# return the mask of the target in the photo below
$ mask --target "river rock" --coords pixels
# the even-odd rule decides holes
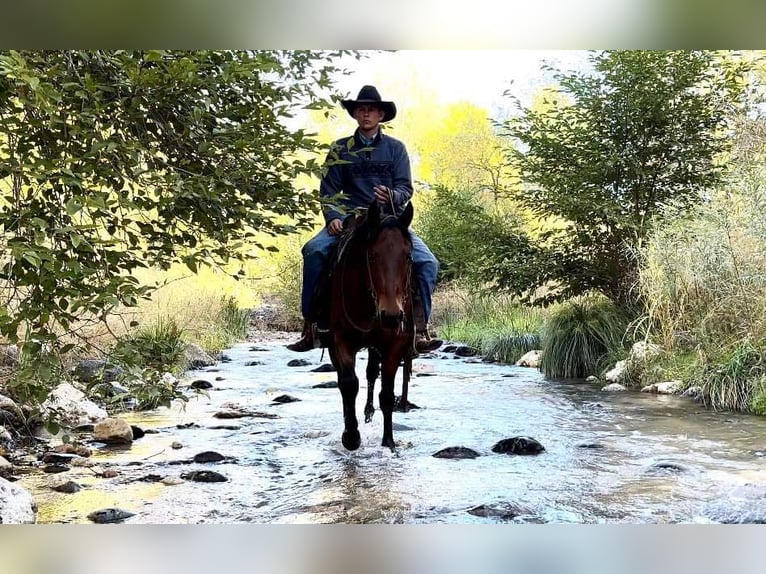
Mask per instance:
[[[688,472],[688,467],[682,464],[672,461],[656,461],[649,467],[648,472],[653,473],[679,473]]]
[[[0,394],[0,411],[5,411],[13,414],[14,417],[21,421],[25,418],[21,409],[12,399],[4,395]]]
[[[480,453],[467,447],[459,446],[455,446],[442,449],[431,455],[436,458],[459,459],[473,459],[479,457]]]
[[[223,475],[214,471],[203,470],[201,471],[191,471],[181,474],[181,478],[197,482],[225,482],[229,480]]]
[[[542,355],[542,350],[531,350],[523,355],[515,364],[517,366],[532,368],[539,368]]]
[[[218,462],[222,461],[226,458],[219,453],[214,451],[204,451],[193,456],[193,462],[199,463],[203,463]]]
[[[320,383],[319,383],[312,386],[312,388],[318,388],[316,389],[325,388],[338,388],[338,384],[337,381],[328,381]]]
[[[189,369],[198,369],[215,365],[216,363],[215,359],[202,349],[202,347],[195,343],[188,343],[185,352],[185,360]]]
[[[177,485],[184,484],[186,481],[178,477],[167,476],[169,477],[164,477],[160,482],[165,485],[168,486],[173,486]]]
[[[183,448],[183,444],[181,442],[177,441],[173,441],[170,446],[171,446],[172,449],[181,449]]]
[[[0,456],[0,477],[7,477],[11,475],[13,471],[13,465],[6,459],[2,456]]]
[[[54,463],[69,464],[74,460],[72,459],[82,458],[78,455],[71,453],[62,453],[53,451],[49,451],[42,454],[40,460],[44,463]]]
[[[193,381],[190,385],[191,389],[205,390],[213,388],[213,384],[206,380],[199,379]]]
[[[283,404],[295,402],[299,402],[302,400],[300,399],[286,394],[275,397],[272,402]]]
[[[10,345],[2,344],[0,347],[0,366],[11,367],[16,367],[19,363],[19,357],[20,353],[19,348],[15,345]]]
[[[118,508],[107,508],[102,510],[94,511],[87,515],[88,519],[98,524],[114,523],[121,522],[136,515],[134,513]]]
[[[104,360],[98,359],[86,359],[79,362],[73,369],[72,374],[75,379],[87,384],[95,382],[111,383],[118,380],[120,376],[124,374],[123,369],[116,365],[111,364]]]
[[[616,363],[614,367],[605,374],[604,377],[607,383],[621,383],[626,378],[627,366],[627,360],[621,360]]]
[[[106,411],[87,398],[83,392],[77,389],[69,383],[62,383],[54,389],[40,406],[41,412],[44,418],[55,417],[63,424],[73,427],[106,419],[108,415]]]
[[[94,441],[101,442],[108,444],[130,444],[133,440],[133,430],[130,425],[124,419],[113,417],[96,423],[94,427]]]
[[[313,369],[311,369],[311,372],[317,372],[321,373],[328,372],[335,372],[336,370],[334,366],[330,363],[324,363]]]
[[[617,383],[611,383],[604,386],[600,389],[603,392],[620,392],[628,390],[624,385]]]
[[[287,364],[288,367],[296,367],[307,366],[312,365],[310,361],[306,359],[292,359],[294,360],[290,360]]]
[[[519,436],[500,440],[494,445],[491,450],[496,453],[504,454],[527,455],[536,455],[545,451],[544,446],[532,437]]]
[[[461,345],[456,348],[454,352],[455,355],[461,357],[471,357],[475,356],[479,354],[479,350],[477,348],[466,345]]]
[[[641,389],[641,392],[661,394],[676,394],[679,392],[683,385],[682,381],[678,380],[664,382],[651,384],[646,386]]]
[[[71,480],[66,481],[57,483],[51,485],[51,489],[57,492],[65,493],[69,494],[73,494],[80,491],[82,487],[77,483]]]
[[[533,516],[534,514],[531,510],[518,504],[511,502],[504,502],[500,503],[485,505],[480,505],[467,510],[468,513],[474,516],[490,518],[496,518],[502,520],[512,520],[520,516]]]
[[[253,361],[248,361],[244,363],[244,366],[260,366],[266,364],[262,361],[256,360],[251,360]]]
[[[11,524],[31,524],[35,522],[36,518],[36,506],[32,497],[28,491],[14,483],[10,482],[5,479],[0,477],[0,524],[6,525]]]
[[[92,451],[88,448],[83,445],[72,443],[64,443],[54,447],[53,451],[57,453],[72,454],[76,455],[80,457],[88,458],[92,455]]]

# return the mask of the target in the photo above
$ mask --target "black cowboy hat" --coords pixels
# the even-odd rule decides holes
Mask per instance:
[[[341,100],[341,104],[353,118],[355,106],[362,104],[372,104],[376,105],[382,109],[384,113],[384,118],[380,121],[385,122],[392,120],[396,115],[396,107],[394,103],[390,101],[382,101],[381,97],[377,89],[373,86],[369,85],[365,85],[360,90],[356,100]]]

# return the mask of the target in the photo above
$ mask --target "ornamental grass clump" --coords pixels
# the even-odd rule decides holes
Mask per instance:
[[[609,300],[602,295],[590,294],[575,298],[562,304],[553,311],[544,329],[542,349],[541,369],[546,376],[556,378],[580,378],[599,373],[606,368],[608,359],[623,350],[623,340],[627,325],[627,320],[622,312]]]

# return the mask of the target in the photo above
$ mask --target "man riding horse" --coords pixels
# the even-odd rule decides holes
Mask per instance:
[[[347,213],[365,208],[373,201],[377,201],[382,211],[399,216],[411,198],[413,190],[409,157],[404,144],[396,139],[384,134],[380,124],[392,120],[396,115],[396,105],[390,101],[383,101],[375,86],[363,86],[356,100],[342,100],[341,104],[359,125],[352,137],[336,141],[328,157],[328,167],[320,185],[321,198],[331,199]],[[315,294],[323,275],[329,272],[328,261],[342,231],[344,214],[330,207],[324,209],[325,227],[303,246],[303,282],[301,298],[301,308],[304,324],[301,340],[286,346],[293,351],[304,352],[320,346],[318,332],[326,331],[328,318],[325,305],[316,305]],[[429,338],[428,321],[431,311],[432,294],[436,284],[439,262],[418,235],[411,233],[413,266],[416,281],[414,292],[416,334],[415,349],[420,354],[441,347],[442,341]]]

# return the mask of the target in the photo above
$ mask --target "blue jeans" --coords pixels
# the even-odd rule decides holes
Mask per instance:
[[[330,235],[325,227],[304,245],[302,249],[303,261],[303,282],[301,298],[301,310],[304,318],[312,317],[312,300],[314,291],[323,273],[327,270],[328,260],[334,246],[340,237]],[[412,254],[414,272],[417,279],[425,317],[427,323],[430,316],[432,304],[432,294],[436,285],[439,262],[423,241],[416,234],[411,231],[413,250]]]

